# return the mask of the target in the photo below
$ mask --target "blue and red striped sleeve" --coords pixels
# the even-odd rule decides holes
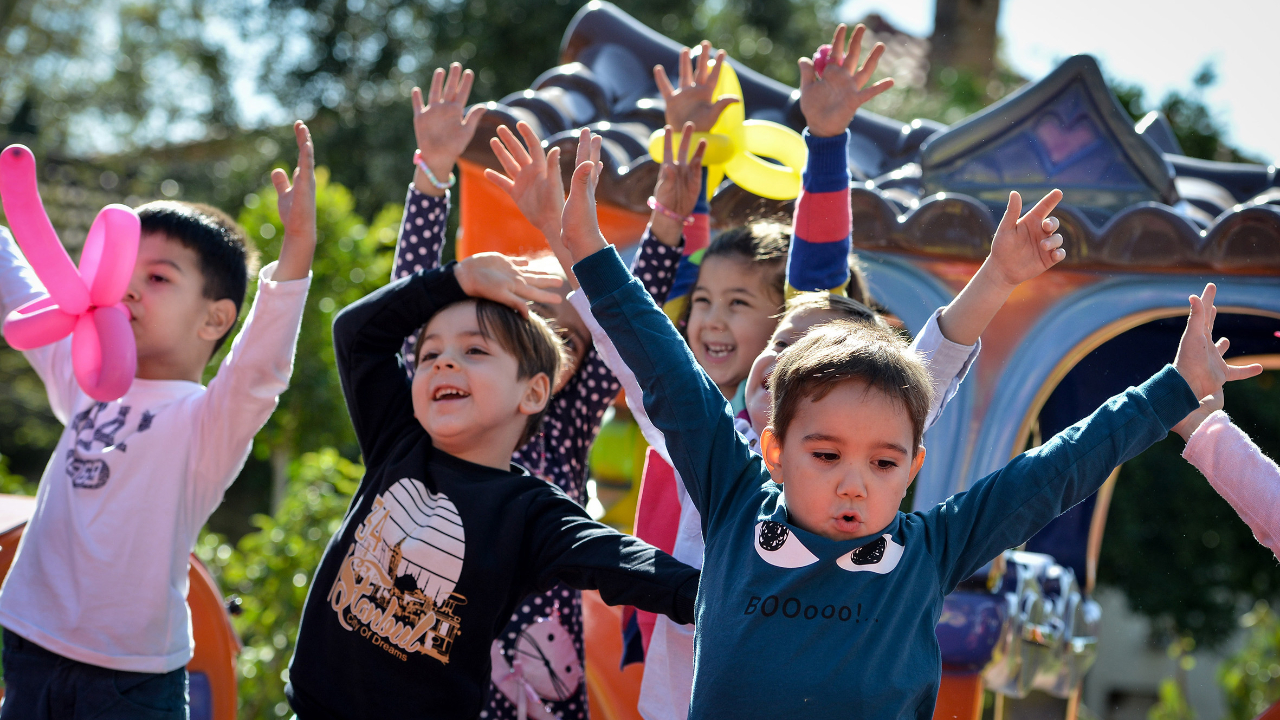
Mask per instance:
[[[806,129],[803,136],[809,150],[807,163],[802,178],[802,188],[796,204],[787,270],[787,295],[807,291],[822,291],[844,295],[850,277],[848,262],[851,246],[850,175],[846,153],[849,131],[833,137],[815,137]]]

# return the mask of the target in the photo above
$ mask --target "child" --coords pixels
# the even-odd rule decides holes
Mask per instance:
[[[169,201],[140,206],[141,238],[136,266],[125,298],[137,344],[137,374],[127,394],[112,403],[93,401],[78,388],[72,371],[70,338],[25,354],[45,384],[52,410],[66,428],[40,482],[36,506],[0,595],[0,622],[4,627],[4,697],[0,718],[187,718],[187,664],[192,656],[191,622],[186,601],[189,557],[201,528],[243,466],[254,439],[288,384],[316,240],[313,148],[306,125],[294,124],[300,157],[291,184],[283,169],[272,172],[285,231],[279,260],[261,270],[256,300],[222,365],[207,388],[200,384],[205,366],[235,324],[245,292],[250,259],[241,229],[216,209]],[[44,292],[7,232],[0,236],[0,289],[5,313]]]
[[[334,321],[336,355],[343,388],[367,470],[340,530],[334,535],[317,570],[304,609],[286,694],[299,718],[474,718],[481,712],[491,672],[490,648],[521,599],[561,581],[579,589],[598,588],[606,602],[635,604],[689,623],[699,573],[640,541],[595,522],[556,487],[511,464],[512,454],[537,434],[562,363],[560,342],[544,320],[529,313],[525,302],[556,304],[558,277],[525,269],[524,262],[485,252],[437,270],[421,271],[388,285],[345,309]],[[399,347],[413,330],[422,327],[413,379],[408,381]]]
[[[638,377],[651,418],[667,439],[669,453],[702,515],[706,542],[705,578],[698,599],[696,672],[690,717],[932,717],[941,672],[935,628],[945,594],[1001,551],[1025,541],[1054,517],[1097,490],[1114,467],[1161,439],[1231,375],[1210,341],[1185,336],[1174,365],[1111,400],[1091,416],[928,512],[902,514],[897,508],[925,457],[920,443],[930,400],[928,372],[895,333],[864,324],[835,323],[815,329],[781,356],[772,376],[772,418],[761,439],[763,457],[753,455],[735,428],[720,393],[693,360],[670,323],[626,273],[593,224],[595,169],[585,162],[575,170],[563,221],[565,246],[579,262],[573,268],[596,316]],[[1205,309],[1193,306],[1191,323],[1200,322]],[[764,672],[770,682],[743,682]]]
[[[561,720],[585,720],[587,712],[586,683],[581,681],[584,656],[580,592],[561,583],[518,604],[505,631],[493,646],[493,681],[482,715],[487,720],[517,718],[520,699],[533,689],[542,709]],[[544,423],[545,429],[513,454],[511,459],[560,489],[580,506],[586,503],[587,457],[606,410],[618,393],[618,382],[594,348],[590,334],[573,304],[536,304],[536,309],[551,322],[564,342],[570,359],[555,383]],[[448,72],[436,69],[425,106],[420,91],[413,92],[415,133],[424,166],[417,167],[406,200],[393,278],[439,266],[449,211],[448,176],[459,155],[471,140],[482,106],[464,111],[474,76],[454,63]],[[564,198],[557,148],[545,154],[531,128],[523,122],[516,126],[528,147],[527,151],[506,126],[500,127],[492,146],[508,177],[490,170],[485,175],[511,196],[526,219],[558,246],[561,214]],[[535,623],[554,621],[572,641],[576,656],[570,667],[549,669],[518,663],[517,643]],[[679,251],[674,241],[665,245],[646,232],[635,261],[637,274],[645,280],[646,289],[660,300],[667,297]],[[553,258],[534,261],[534,265],[564,274]],[[406,343],[407,357],[412,357],[413,341]],[[549,682],[538,682],[540,673],[550,675]]]
[[[1271,550],[1280,560],[1280,468],[1258,448],[1242,430],[1233,424],[1223,410],[1223,393],[1219,389],[1206,399],[1179,432],[1186,442],[1183,457],[1193,464],[1248,525],[1258,541]],[[1213,305],[1217,286],[1211,283],[1204,288],[1203,299],[1191,296],[1192,307],[1201,302],[1212,309],[1204,315],[1205,323],[1199,328],[1188,327],[1185,333],[1200,332],[1211,342],[1216,311]],[[1264,369],[1258,364],[1229,369],[1228,381],[1258,375]],[[1225,354],[1230,342],[1224,338],[1217,343],[1218,350]]]

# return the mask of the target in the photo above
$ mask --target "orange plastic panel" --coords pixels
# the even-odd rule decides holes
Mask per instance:
[[[527,221],[507,194],[484,178],[482,166],[459,160],[460,225],[457,240],[457,257],[462,258],[480,252],[499,252],[509,255],[522,255],[546,251],[547,245],[540,232]],[[602,233],[608,241],[620,247],[626,247],[638,242],[648,221],[648,216],[602,203],[597,208]]]
[[[641,720],[637,707],[643,668],[642,664],[632,664],[623,669],[619,668],[622,653],[621,608],[607,606],[596,591],[583,591],[584,636],[586,652],[585,669],[591,720]]]
[[[983,688],[980,673],[954,673],[943,671],[940,688],[933,716],[934,720],[979,720],[982,713]]]

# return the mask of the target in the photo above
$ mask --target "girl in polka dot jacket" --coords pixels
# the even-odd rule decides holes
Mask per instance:
[[[583,654],[581,597],[578,591],[561,584],[546,593],[529,597],[518,606],[502,636],[493,646],[493,681],[481,715],[485,720],[526,717],[583,720],[587,717],[586,688],[582,673]],[[436,69],[425,105],[419,90],[413,92],[415,134],[419,150],[413,184],[409,188],[399,235],[392,279],[440,265],[449,208],[448,178],[457,159],[472,139],[484,107],[465,108],[474,76],[456,63],[446,72]],[[571,354],[570,367],[560,376],[540,434],[513,454],[512,459],[546,481],[554,483],[579,504],[586,504],[587,458],[607,408],[619,392],[619,383],[592,345],[590,332],[570,302],[556,306],[536,304],[536,311],[553,322]],[[557,148],[545,154],[528,124],[516,126],[530,150],[526,151],[508,128],[501,127],[491,144],[507,175],[488,170],[486,176],[511,196],[525,217],[546,236],[558,241],[564,196]],[[646,231],[632,269],[659,303],[667,296],[680,254],[678,241],[668,246]],[[558,623],[572,640],[578,666],[564,667],[544,661],[556,649],[539,646],[536,639],[548,636],[546,623]],[[531,260],[563,274],[562,268],[550,256]],[[413,338],[406,342],[406,351],[412,353]]]

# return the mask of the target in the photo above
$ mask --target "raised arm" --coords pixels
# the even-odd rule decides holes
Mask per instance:
[[[1220,409],[1213,412],[1191,433],[1182,456],[1203,474],[1212,486],[1232,507],[1253,532],[1256,539],[1280,558],[1280,468]]]
[[[809,153],[802,179],[802,191],[797,199],[787,269],[787,295],[800,291],[823,291],[844,295],[849,281],[848,257],[851,251],[850,177],[847,156],[848,127],[860,106],[891,87],[893,82],[889,77],[868,86],[885,46],[877,42],[860,68],[858,64],[865,27],[857,25],[846,49],[846,26],[842,24],[836,28],[828,61],[820,74],[809,57],[799,60],[801,78],[800,105],[808,126],[804,134]]]
[[[665,436],[670,457],[708,525],[716,521],[718,509],[739,494],[753,492],[765,476],[757,459],[734,429],[729,407],[713,382],[698,365],[670,321],[629,273],[600,233],[595,213],[594,190],[601,164],[590,161],[589,147],[599,141],[584,130],[579,143],[579,160],[562,222],[564,244],[577,263],[573,269],[591,303],[592,312],[618,349],[622,360],[634,373],[643,391],[644,405],[656,428]]]
[[[649,544],[592,520],[583,509],[552,488],[546,488],[531,505],[527,522],[530,536],[524,544],[529,550],[529,562],[521,565],[529,568],[536,588],[547,589],[559,581],[581,590],[598,589],[602,598],[610,605],[631,605],[650,612],[664,614],[681,624],[692,624],[699,577],[699,572]]]
[[[944,594],[1000,552],[1026,541],[1054,518],[1088,497],[1102,485],[1113,469],[1165,437],[1170,430],[1181,430],[1190,421],[1202,398],[1220,391],[1225,381],[1245,378],[1261,371],[1260,366],[1232,367],[1223,362],[1221,349],[1211,341],[1205,298],[1213,300],[1209,289],[1204,298],[1192,295],[1190,316],[1173,365],[1164,368],[1144,384],[1113,397],[1089,417],[1059,433],[1044,444],[1013,459],[1005,468],[975,483],[970,490],[958,494],[924,514]]]

